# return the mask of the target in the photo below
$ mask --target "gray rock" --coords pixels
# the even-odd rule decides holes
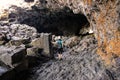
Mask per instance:
[[[4,45],[9,46],[19,46],[25,44],[29,44],[30,43],[30,39],[20,39],[16,40],[11,40],[7,43]]]
[[[15,70],[17,72],[23,71],[28,69],[29,63],[28,65],[28,60],[26,58],[24,59],[18,63],[14,64],[15,68],[12,70]]]
[[[6,39],[11,40],[16,40],[29,39],[33,39],[37,37],[37,30],[34,28],[30,26],[23,24],[13,24],[9,26],[0,26],[0,34],[1,32],[4,36],[5,34]]]
[[[39,52],[39,48],[33,47],[31,48],[27,48],[27,56],[33,56],[37,57],[40,53]]]
[[[53,56],[51,50],[52,50],[51,46],[52,48],[51,44],[51,41],[52,37],[51,39],[51,34],[46,34],[48,33],[44,34],[41,34],[41,36],[43,43],[43,51],[44,55],[48,56],[49,57]]]
[[[51,51],[52,46],[51,45],[51,38],[52,40],[51,34],[45,33],[41,33],[41,34],[40,38],[38,38],[34,39],[31,43],[32,46],[40,49],[43,49],[42,55],[49,57],[53,56],[52,53],[52,49]]]
[[[116,66],[120,66],[120,58],[116,58],[115,60],[116,64]]]
[[[2,46],[0,46],[0,51],[1,49],[0,56],[0,60],[5,63],[5,64],[11,66],[9,67],[14,67],[13,64],[18,63],[24,59],[26,55],[26,51],[25,47],[21,46],[17,47],[17,46],[8,47]]]
[[[0,76],[6,72],[8,71],[8,69],[4,67],[0,66]]]
[[[39,48],[43,48],[44,41],[43,43],[42,38],[36,38],[33,40],[32,41],[30,44],[35,47]]]
[[[75,36],[72,37],[66,40],[64,44],[66,47],[70,47],[70,48],[78,44],[80,39],[79,37]]]

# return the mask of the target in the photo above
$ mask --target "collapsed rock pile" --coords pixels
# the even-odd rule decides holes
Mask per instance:
[[[24,24],[13,24],[11,25],[6,25],[2,26],[1,24],[0,29],[0,61],[1,63],[2,61],[2,65],[0,62],[0,66],[2,67],[3,71],[1,71],[0,76],[1,74],[0,79],[2,80],[2,79],[4,80],[11,79],[16,72],[19,72],[27,69],[32,63],[32,59],[34,63],[35,62],[32,57],[36,58],[41,57],[41,54],[47,57],[52,57],[51,50],[51,46],[50,41],[51,37],[50,35],[52,34],[44,33],[37,33],[37,30],[34,28]],[[5,67],[5,72],[4,70]],[[29,64],[30,62],[30,65]],[[6,66],[3,66],[4,65]],[[3,76],[5,77],[2,77]],[[9,76],[11,77],[8,77]]]
[[[5,36],[3,37],[6,37],[6,39],[15,40],[28,39],[33,39],[37,37],[37,30],[34,28],[24,24],[23,25],[19,24],[13,24],[9,26],[0,26],[0,33]]]

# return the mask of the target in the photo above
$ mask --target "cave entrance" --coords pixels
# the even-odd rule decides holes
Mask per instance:
[[[82,14],[76,14],[70,13],[72,14],[62,14],[62,16],[57,16],[57,17],[55,20],[54,17],[49,20],[53,20],[49,22],[51,23],[46,24],[48,25],[46,26],[45,27],[45,31],[54,33],[55,34],[59,34],[57,35],[61,34],[66,35],[71,35],[73,34],[78,35],[82,33],[80,33],[80,29],[87,27],[86,28],[90,27],[89,26],[89,23],[86,17]]]
[[[89,26],[89,22],[84,14],[80,13],[81,14],[75,14],[72,12],[58,12],[56,13],[50,17],[48,17],[50,18],[46,20],[46,25],[45,23],[44,28],[45,32],[50,32],[57,35],[79,35],[83,33],[80,33],[80,30],[84,28],[85,29],[86,27],[86,30]]]
[[[70,35],[72,34],[79,35],[80,30],[83,28],[88,28],[89,26],[89,22],[84,14],[80,13],[78,14],[74,14],[72,10],[67,7],[64,7],[63,9],[52,11],[47,10],[49,9],[42,9],[40,10],[36,8],[38,7],[33,7],[33,11],[36,10],[39,12],[38,15],[39,16],[31,16],[27,19],[26,19],[21,23],[27,24],[31,26],[33,26],[37,28],[38,32],[52,33],[56,35]],[[41,12],[42,14],[39,13]]]

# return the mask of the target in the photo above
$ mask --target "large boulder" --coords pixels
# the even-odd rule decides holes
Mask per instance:
[[[51,49],[52,45],[51,47],[51,41],[52,37],[51,39],[51,34],[41,34],[41,37],[44,44],[43,43],[43,47],[45,55],[50,56],[52,56],[52,52],[50,51],[52,51]]]
[[[52,48],[51,44],[51,40],[52,38],[51,34],[45,33],[41,33],[41,36],[40,37],[35,39],[31,42],[31,46],[41,49],[43,49],[42,55],[46,56],[47,57],[52,57],[53,56],[51,48]]]
[[[24,71],[28,69],[28,60],[26,58],[24,61],[23,59],[20,63],[16,63],[18,64],[13,68],[6,66],[0,66],[0,80],[14,80],[14,79],[18,73]],[[17,75],[17,77],[18,77],[18,76]]]
[[[0,60],[7,65],[13,68],[14,66],[15,68],[14,64],[19,63],[24,59],[25,59],[26,55],[26,51],[25,47],[21,46],[17,47],[17,46],[8,47],[2,46],[0,46],[0,51],[1,49],[0,56]]]
[[[26,49],[24,45],[19,45],[21,46],[0,46],[0,80],[8,80],[8,79],[12,80],[16,73],[23,71],[28,69],[28,61],[26,57],[26,53],[27,55],[26,50]]]
[[[37,37],[37,30],[34,28],[30,26],[23,24],[14,24],[10,25],[0,26],[1,39],[3,36],[4,38],[5,39],[9,41],[10,40],[20,40],[33,39]]]

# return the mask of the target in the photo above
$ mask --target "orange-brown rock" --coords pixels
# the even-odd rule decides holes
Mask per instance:
[[[119,22],[118,24],[120,14],[118,10],[119,6],[119,4],[117,2],[119,1],[115,0],[117,1],[113,0],[107,0],[109,1],[104,2],[106,1],[101,1],[101,2],[97,4],[97,6],[99,9],[98,13],[97,11],[93,11],[91,10],[90,14],[92,18],[89,18],[91,23],[91,27],[92,26],[95,33],[95,35],[98,41],[98,52],[97,52],[101,57],[104,61],[105,59],[106,64],[113,64],[114,62],[114,60],[115,58],[120,56],[120,39]]]

